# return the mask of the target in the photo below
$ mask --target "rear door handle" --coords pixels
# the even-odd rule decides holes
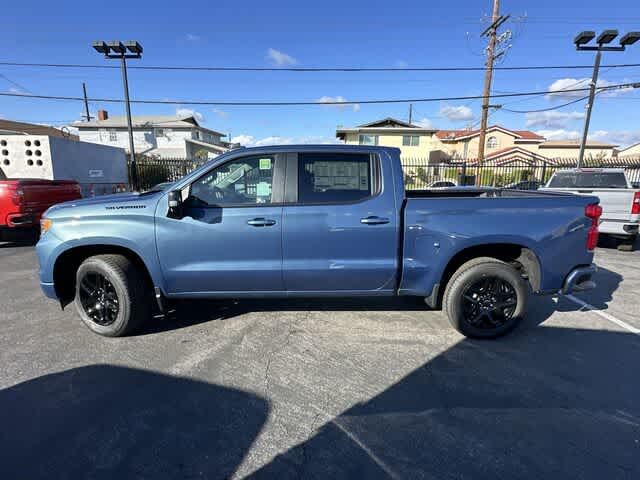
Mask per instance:
[[[255,218],[247,221],[247,224],[255,227],[259,227],[272,226],[276,224],[275,220],[259,217],[261,218]]]
[[[363,224],[372,225],[386,224],[390,222],[389,218],[374,216],[367,216],[369,217],[361,218],[360,222]]]

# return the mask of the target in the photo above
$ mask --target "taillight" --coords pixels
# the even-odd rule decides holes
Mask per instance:
[[[24,202],[24,192],[20,187],[13,192],[12,196],[12,200],[15,205],[22,205]]]
[[[591,220],[591,224],[588,231],[587,236],[587,242],[586,244],[587,250],[591,251],[594,250],[597,244],[598,240],[599,233],[598,228],[599,219],[602,214],[602,209],[599,205],[594,203],[595,204],[588,204],[585,208],[585,216]]]
[[[636,192],[635,192],[632,205],[631,213],[634,214],[640,214],[640,191]]]

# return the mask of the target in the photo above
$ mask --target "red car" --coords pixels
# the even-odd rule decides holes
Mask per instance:
[[[41,216],[51,205],[81,198],[80,186],[77,181],[69,180],[17,179],[11,180],[0,180],[0,241],[16,240],[22,234],[38,231]]]

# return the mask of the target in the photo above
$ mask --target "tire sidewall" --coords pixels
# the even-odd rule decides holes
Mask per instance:
[[[522,319],[525,313],[529,294],[528,286],[517,271],[507,264],[495,263],[485,263],[472,266],[455,279],[446,297],[446,307],[449,320],[458,331],[469,337],[478,338],[493,338],[501,336],[512,330]],[[504,324],[497,328],[491,330],[481,329],[469,324],[464,318],[462,306],[462,294],[467,286],[485,277],[496,277],[508,283],[514,289],[517,299],[516,307],[513,316]]]
[[[75,299],[74,303],[77,311],[83,322],[89,329],[103,336],[113,337],[118,336],[126,329],[129,321],[131,312],[130,305],[130,299],[128,291],[120,276],[116,273],[110,265],[99,259],[89,259],[81,264],[76,274],[76,286]],[[112,324],[105,326],[95,323],[86,313],[81,304],[79,295],[81,279],[88,273],[96,273],[102,275],[107,278],[114,288],[118,299],[119,309],[116,319]]]

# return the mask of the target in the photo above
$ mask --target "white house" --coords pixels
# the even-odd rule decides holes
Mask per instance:
[[[133,116],[132,121],[135,153],[164,158],[212,158],[231,149],[231,144],[221,139],[224,134],[200,126],[197,120],[192,116],[187,117],[167,116]],[[107,111],[99,110],[96,120],[76,122],[72,125],[77,129],[81,141],[119,147],[129,152],[129,140],[126,116],[109,117]]]

